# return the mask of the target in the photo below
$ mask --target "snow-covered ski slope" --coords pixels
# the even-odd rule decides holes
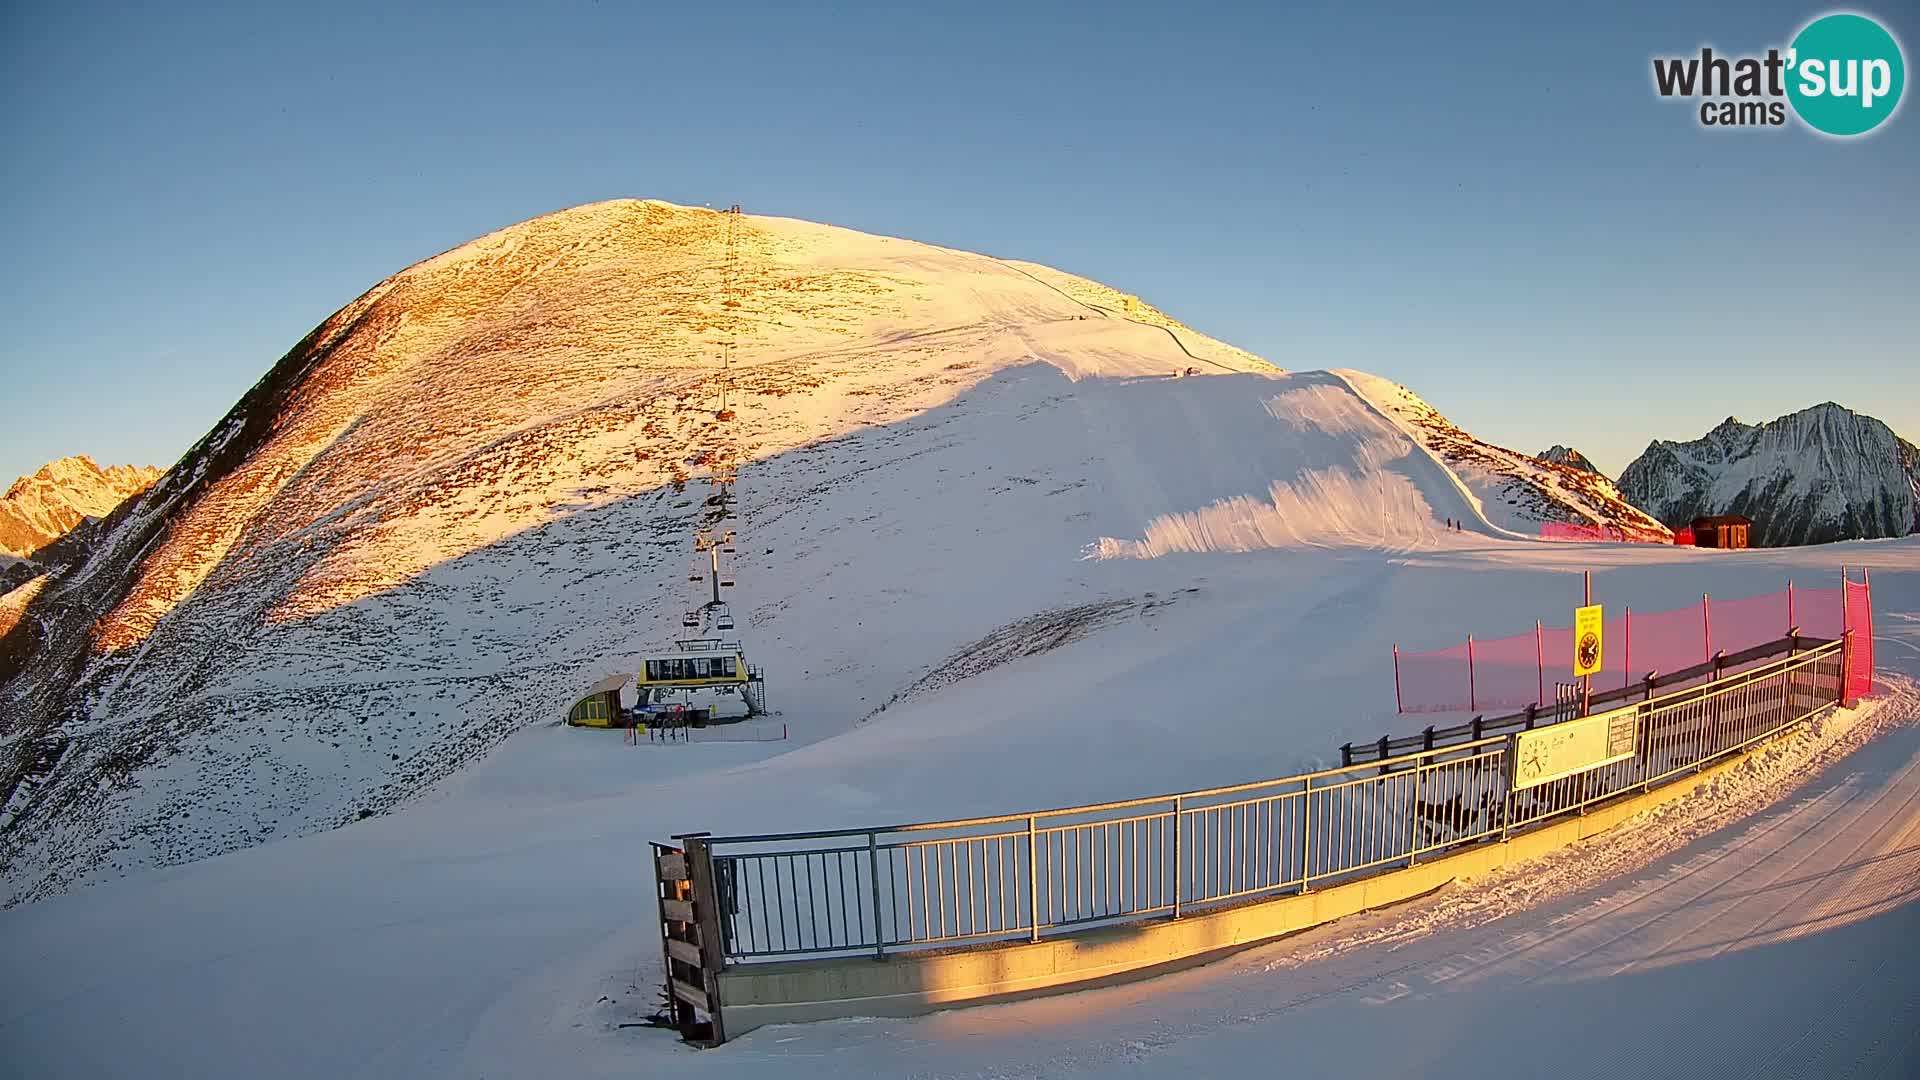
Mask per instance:
[[[1098,284],[1053,270],[804,222],[630,201],[582,207],[511,227],[404,270],[349,305],[302,342],[77,566],[7,615],[23,660],[0,691],[10,722],[0,761],[59,763],[14,785],[0,845],[8,901],[338,825],[397,806],[529,724],[558,718],[579,692],[678,634],[693,528],[710,516],[704,474],[716,457],[740,459],[736,613],[797,746],[845,733],[883,706],[946,699],[954,736],[983,725],[1125,757],[1164,742],[1165,775],[1078,773],[1073,788],[1098,796],[1272,769],[1245,757],[1248,742],[1317,754],[1383,703],[1336,693],[1339,680],[1374,670],[1375,656],[1319,641],[1328,613],[1363,605],[1385,579],[1381,552],[1453,551],[1532,514],[1577,515],[1573,502],[1503,503],[1432,453],[1348,373],[1285,372]],[[953,676],[1091,634],[1092,640],[981,697]],[[1314,681],[1338,714],[1268,710],[1276,679]],[[982,799],[939,789],[905,814],[967,812]],[[1326,647],[1324,663],[1276,677],[1277,650]],[[732,423],[717,421],[721,352],[733,342]],[[1257,591],[1241,591],[1249,553],[1264,553]],[[1191,715],[1216,718],[1204,739],[1184,734]],[[1528,606],[1490,629],[1506,631],[1540,614]]]
[[[0,1040],[11,1072],[39,1077],[153,1076],[1164,1076],[1267,1075],[1280,1060],[1308,1075],[1484,1077],[1495,1060],[1513,1075],[1771,1076],[1911,1075],[1916,927],[1912,846],[1920,804],[1912,679],[1920,674],[1920,544],[1910,540],[1733,554],[1639,545],[1545,545],[1472,538],[1410,552],[1284,551],[1112,561],[1163,602],[1109,613],[1101,632],[901,702],[862,726],[807,745],[623,746],[618,733],[534,727],[395,814],[177,867],[141,872],[0,913]],[[1787,578],[1836,582],[1842,564],[1872,564],[1882,662],[1907,678],[1876,712],[1843,714],[1699,796],[1559,857],[1178,975],[1123,987],[905,1021],[851,1021],[758,1030],[713,1052],[687,1050],[668,1032],[632,1026],[656,1006],[660,966],[643,842],[679,831],[825,827],[1047,805],[1284,773],[1358,734],[1414,728],[1392,718],[1387,641],[1439,617],[1498,627],[1574,605],[1585,566],[1606,603],[1650,604],[1678,593],[1754,594]]]

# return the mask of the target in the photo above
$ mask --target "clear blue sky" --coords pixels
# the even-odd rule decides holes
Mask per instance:
[[[170,465],[302,334],[386,274],[471,238],[551,209],[631,195],[797,216],[1054,265],[1137,292],[1190,324],[1293,368],[1355,366],[1404,381],[1473,432],[1526,451],[1568,441],[1617,471],[1653,437],[1694,438],[1731,413],[1753,421],[1833,398],[1920,438],[1920,116],[1912,102],[1869,139],[1827,142],[1801,129],[1716,134],[1650,91],[1649,57],[1698,50],[1763,51],[1827,8],[1800,4],[1331,5],[1323,12],[1133,5],[821,5],[501,5],[128,5],[14,3],[0,12],[5,257],[0,269],[0,482],[62,454]],[[1920,15],[1905,4],[1872,7],[1916,60]]]

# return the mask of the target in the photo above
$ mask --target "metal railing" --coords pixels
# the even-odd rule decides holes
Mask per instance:
[[[870,954],[1038,938],[1047,933],[1192,913],[1390,872],[1455,847],[1487,841],[1635,790],[1649,789],[1773,737],[1842,700],[1847,642],[1836,641],[1714,681],[1636,703],[1637,752],[1615,764],[1516,792],[1509,781],[1510,736],[1491,736],[1351,766],[1227,787],[1038,812],[875,828],[684,839],[690,856],[711,860],[724,956],[728,963],[859,953]]]

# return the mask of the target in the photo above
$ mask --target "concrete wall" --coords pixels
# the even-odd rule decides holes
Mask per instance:
[[[1449,883],[1541,855],[1598,834],[1647,809],[1685,796],[1720,770],[1739,764],[1745,755],[1736,755],[1694,776],[1498,841],[1487,841],[1387,874],[1236,907],[1060,935],[1051,938],[941,951],[738,965],[726,969],[717,977],[725,1029],[730,1038],[762,1025],[856,1016],[906,1016],[952,1007],[1089,988],[1198,965],[1287,934],[1433,891]]]

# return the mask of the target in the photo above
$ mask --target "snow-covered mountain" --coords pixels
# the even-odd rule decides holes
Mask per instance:
[[[1597,471],[1527,455],[1482,441],[1457,426],[1406,386],[1361,373],[1346,373],[1356,389],[1443,462],[1475,500],[1477,507],[1494,526],[1524,536],[1537,536],[1542,522],[1564,522],[1618,527],[1625,535],[1660,541],[1671,540],[1671,531],[1625,499],[1613,482]]]
[[[55,460],[34,473],[18,479],[0,498],[0,556],[30,557],[54,543],[86,519],[105,517],[125,500],[148,489],[163,474],[158,468],[123,465],[102,469],[89,457],[82,455]]]
[[[1190,602],[1192,578],[1164,569],[1183,555],[1310,547],[1414,549],[1458,543],[1439,523],[1453,517],[1482,535],[1542,519],[1627,518],[1605,481],[1479,443],[1396,386],[1357,372],[1290,373],[1192,330],[1129,295],[1047,268],[792,220],[620,200],[516,224],[395,274],[328,319],[291,350],[143,499],[108,518],[100,544],[14,607],[0,651],[0,697],[10,724],[0,744],[0,856],[13,902],[141,866],[174,863],[360,819],[419,793],[525,725],[555,721],[584,689],[679,635],[693,531],[719,512],[705,485],[716,462],[737,459],[738,598],[744,640],[798,739],[823,738],[904,697],[951,693],[954,679]]]
[[[1828,402],[1758,425],[1746,425],[1731,417],[1691,443],[1656,441],[1621,474],[1620,489],[1631,501],[1676,528],[1700,515],[1739,514],[1754,520],[1750,541],[1756,545],[1778,546],[1907,535],[1920,529],[1920,451],[1877,419]]]
[[[1557,444],[1535,456],[1540,460],[1600,475],[1605,475],[1590,460],[1576,449]]]

